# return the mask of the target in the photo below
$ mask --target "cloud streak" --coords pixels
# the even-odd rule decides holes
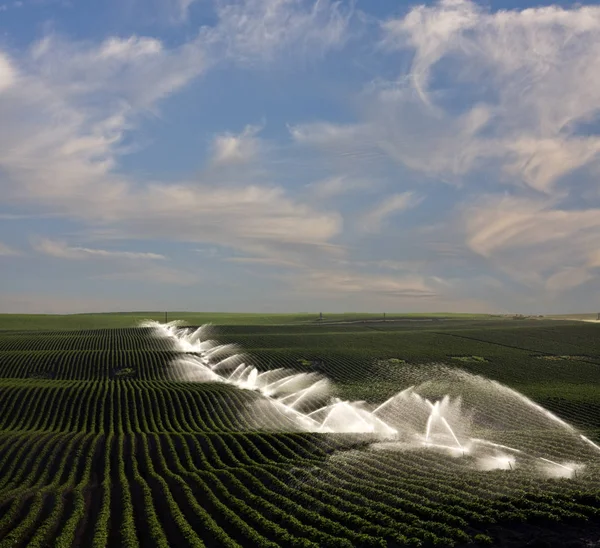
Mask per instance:
[[[98,258],[103,259],[149,260],[166,260],[165,256],[160,254],[144,252],[116,251],[81,247],[70,247],[64,242],[43,238],[39,238],[32,243],[33,248],[39,252],[53,257],[72,260],[82,260]]]
[[[418,206],[422,202],[423,197],[417,195],[413,192],[408,191],[403,193],[395,194],[387,197],[379,204],[364,214],[359,223],[362,230],[369,233],[376,233],[381,231],[386,221],[393,215]]]
[[[378,79],[365,89],[360,122],[355,124],[335,124],[324,121],[291,127],[293,138],[298,142],[337,151],[380,150],[392,160],[419,172],[456,182],[476,169],[499,167],[504,171],[506,181],[548,194],[558,191],[565,175],[597,159],[600,143],[598,134],[584,134],[577,128],[600,114],[600,8],[593,6],[564,9],[553,6],[521,10],[490,12],[467,0],[443,0],[433,5],[413,7],[403,18],[385,20],[381,25],[381,44],[391,57],[412,53],[412,62],[408,71],[400,73],[395,80]],[[442,87],[438,82],[442,76],[445,82]]]
[[[468,245],[476,253],[492,261],[495,267],[528,284],[541,285],[552,291],[559,291],[578,286],[596,277],[600,266],[598,259],[598,243],[600,239],[600,209],[558,209],[553,201],[506,197],[489,196],[479,200],[464,211],[464,224]]]
[[[215,27],[204,30],[204,37],[213,49],[224,53],[224,57],[238,64],[249,65],[272,61],[281,55],[303,56],[318,56],[343,46],[349,36],[349,26],[354,13],[353,2],[345,10],[342,3],[323,0],[308,2],[301,0],[243,0],[239,2],[230,2],[216,0],[216,10],[219,22]]]
[[[235,134],[228,132],[216,136],[213,142],[213,154],[212,163],[216,166],[224,166],[229,165],[244,164],[252,161],[258,159],[261,151],[261,144],[257,136],[261,128],[256,126],[246,126],[240,134]]]
[[[453,295],[504,293],[516,287],[534,297],[554,297],[594,285],[600,272],[600,195],[596,192],[600,140],[600,7],[541,7],[495,12],[467,0],[448,0],[411,7],[404,15],[381,20],[357,11],[353,2],[286,0],[215,1],[211,25],[193,20],[190,0],[168,2],[189,34],[177,40],[139,34],[76,42],[52,33],[20,52],[0,50],[0,191],[9,213],[0,217],[19,224],[32,214],[47,218],[48,236],[31,242],[39,257],[121,264],[122,272],[97,273],[104,280],[129,281],[140,275],[150,283],[194,285],[200,277],[177,265],[163,264],[165,256],[128,249],[132,241],[191,244],[218,247],[210,265],[277,278],[304,295],[335,295],[358,302],[360,296],[394,297],[398,302],[451,303]],[[185,128],[190,143],[209,142],[193,175],[143,177],[124,157],[136,149],[137,130],[152,120],[164,124],[162,106],[188,87],[199,91],[207,78],[260,77],[272,84],[282,74],[264,68],[284,68],[293,82],[279,92],[264,88],[264,123],[256,126],[257,97],[242,97],[220,127],[207,111],[200,128]],[[61,219],[79,226],[78,241],[96,243],[75,247],[51,235]],[[307,88],[327,94],[335,112],[314,98],[303,98]],[[184,94],[181,108],[195,107],[195,93]],[[311,67],[300,78],[288,67]],[[0,255],[15,255],[13,248],[0,244]],[[394,232],[395,221],[402,221],[402,234]],[[71,227],[61,226],[55,233],[66,234]],[[477,295],[470,301],[484,308]]]
[[[0,131],[0,188],[7,203],[38,206],[43,212],[83,222],[97,230],[117,237],[152,238],[215,243],[270,258],[287,243],[302,247],[308,252],[312,246],[322,247],[341,230],[341,218],[336,212],[321,212],[294,200],[277,184],[246,182],[243,172],[226,173],[235,180],[222,181],[208,169],[195,179],[180,182],[140,181],[118,172],[125,137],[133,131],[140,117],[156,109],[160,101],[176,92],[210,68],[215,59],[208,60],[214,38],[230,27],[230,19],[246,21],[240,32],[259,38],[247,25],[259,25],[262,12],[272,14],[274,25],[281,17],[299,18],[298,33],[317,18],[321,22],[323,4],[306,14],[300,3],[282,4],[249,2],[230,9],[220,7],[219,20],[208,40],[207,29],[202,29],[196,39],[170,50],[159,40],[147,37],[109,38],[98,44],[74,44],[55,36],[49,36],[33,45],[20,63],[3,55],[0,76],[4,91],[0,97],[0,111],[3,121]],[[222,133],[213,142],[211,167],[239,166],[258,159],[262,149],[256,126],[247,126],[240,134]],[[261,52],[273,48],[273,55],[291,37],[278,31],[277,36],[260,45]],[[63,254],[93,254],[91,250],[61,248]],[[337,13],[337,8],[330,6],[331,13]]]

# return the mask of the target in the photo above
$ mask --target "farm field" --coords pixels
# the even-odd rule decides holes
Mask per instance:
[[[165,312],[145,312],[107,313],[56,315],[40,314],[0,314],[0,330],[72,330],[89,329],[128,328],[143,320],[165,321]],[[207,323],[222,325],[274,325],[291,324],[308,325],[316,323],[319,315],[313,313],[283,314],[235,313],[214,313],[168,312],[168,320],[181,319],[192,325],[201,325]],[[473,319],[478,320],[497,319],[498,316],[479,314],[388,314],[386,318],[390,321],[400,319],[420,320],[445,319]],[[324,323],[335,322],[349,322],[382,320],[383,314],[338,313],[324,315]]]
[[[299,546],[523,546],[534,539],[547,545],[587,546],[600,540],[600,452],[577,439],[580,433],[600,445],[600,325],[564,320],[515,320],[478,316],[391,316],[383,323],[375,316],[325,315],[332,322],[315,323],[315,315],[213,315],[218,343],[239,345],[247,362],[263,373],[278,368],[322,375],[331,380],[331,396],[376,405],[425,378],[423,391],[457,373],[463,398],[475,406],[476,412],[508,427],[496,431],[497,440],[548,460],[563,459],[551,469],[559,472],[563,462],[586,462],[572,474],[536,475],[527,467],[477,468],[473,457],[419,448],[407,451],[361,434],[305,432],[283,426],[275,411],[257,392],[222,383],[185,380],[177,361],[183,348],[149,327],[130,327],[141,318],[161,320],[165,315],[130,314],[54,317],[0,316],[0,546]],[[491,393],[481,375],[513,388],[578,429],[577,435],[559,425],[546,427],[537,411],[506,391]],[[171,315],[197,326],[211,319],[208,314]]]

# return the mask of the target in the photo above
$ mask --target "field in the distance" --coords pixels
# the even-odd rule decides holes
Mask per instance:
[[[144,320],[165,321],[165,312],[155,311],[142,311],[141,312],[107,313],[57,315],[45,314],[0,314],[0,330],[68,330],[122,328],[131,327]],[[273,314],[243,313],[223,313],[167,312],[167,321],[182,320],[192,325],[201,325],[207,323],[213,323],[217,325],[277,325],[288,324],[309,325],[319,322],[319,313]],[[438,319],[497,319],[498,316],[482,314],[444,314],[388,314],[385,318],[390,321],[401,319],[423,320]],[[323,315],[323,323],[340,322],[373,321],[383,320],[383,314],[343,313]]]
[[[355,436],[254,431],[241,411],[250,407],[256,394],[220,384],[181,382],[168,363],[178,355],[170,340],[156,338],[149,329],[130,328],[140,318],[164,320],[164,312],[105,315],[41,316],[0,316],[0,546],[326,546],[509,545],[522,546],[533,538],[580,547],[600,538],[600,476],[595,472],[570,479],[539,479],[514,471],[472,471],[466,476],[459,460],[430,452],[368,452]],[[218,325],[219,342],[239,344],[260,368],[288,367],[301,371],[319,371],[333,380],[339,398],[379,402],[402,389],[402,365],[442,363],[497,380],[519,390],[600,443],[600,326],[573,321],[515,320],[484,316],[387,315],[388,322],[377,321],[381,315],[326,315],[324,324],[316,323],[316,315],[224,315],[169,313],[169,320],[182,319],[195,326],[210,321]],[[543,434],[523,431],[523,437],[544,444]]]

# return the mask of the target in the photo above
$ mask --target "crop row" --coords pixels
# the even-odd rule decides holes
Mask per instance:
[[[81,351],[104,350],[111,348],[117,348],[121,350],[170,350],[174,347],[172,340],[156,337],[151,328],[127,328],[125,329],[111,329],[76,331],[61,331],[37,333],[33,336],[29,333],[16,333],[6,332],[0,333],[0,352],[9,351],[25,351],[29,352],[48,351]]]
[[[227,385],[124,379],[120,381],[54,381],[23,379],[0,380],[0,396],[1,400],[0,431],[73,432],[236,432],[258,430],[281,429],[282,425],[293,426],[275,407],[267,404],[255,392],[238,390]],[[513,437],[525,429],[525,443],[533,430],[553,432],[562,440],[563,428],[550,421],[543,414],[527,413],[527,407],[514,398],[497,398],[494,405],[490,405],[490,395],[486,392],[464,393],[469,408],[477,409],[478,421],[501,427],[496,429],[496,435],[501,436],[504,430]],[[591,403],[557,399],[551,401],[551,409],[567,420],[573,418],[588,428],[596,428],[600,421],[600,407]],[[527,424],[523,424],[523,416],[527,416]]]
[[[177,355],[168,341],[153,338],[149,330],[99,330],[74,333],[43,333],[40,338],[0,334],[0,548],[17,545],[38,546],[260,546],[321,547],[450,546],[463,543],[493,525],[517,521],[576,522],[599,518],[600,469],[592,459],[581,475],[569,481],[545,480],[521,467],[508,471],[480,472],[469,455],[456,459],[427,450],[401,451],[369,448],[354,436],[313,434],[282,430],[282,415],[255,393],[220,384],[183,382],[185,372],[169,364]],[[348,345],[314,330],[303,341],[290,331],[278,340],[274,333],[248,334],[246,343],[258,368],[287,367],[300,371],[321,371],[339,383],[339,394],[365,391],[378,398],[403,380],[401,366],[387,358],[415,358],[426,335],[363,334],[361,340]],[[524,425],[521,402],[507,395],[473,391],[465,389],[465,401],[476,405],[479,420],[491,425],[502,424],[505,430],[496,429],[494,441],[523,448],[527,452],[577,461],[589,447],[574,442],[569,446],[563,431],[549,429],[543,415],[531,414]],[[525,352],[486,342],[472,344],[443,333],[428,333],[432,347],[419,356],[438,356],[446,338],[452,341],[444,354],[485,355],[488,362],[465,364],[474,368],[500,369],[517,379],[516,358]],[[593,388],[587,398],[553,397],[553,411],[567,419],[577,413],[590,429],[599,425],[600,409],[593,406]],[[532,358],[539,379],[566,364]],[[574,378],[596,382],[596,364],[584,364]],[[372,350],[380,341],[387,341],[376,351]],[[397,351],[406,340],[405,353]]]
[[[553,492],[511,480],[509,474],[472,474],[468,479],[451,461],[420,453],[399,463],[397,453],[351,451],[354,458],[311,462],[300,457],[298,451],[311,452],[309,437],[300,444],[286,445],[280,437],[255,435],[256,445],[249,436],[203,437],[179,434],[72,434],[6,436],[0,437],[0,471],[4,481],[0,489],[0,546],[25,545],[42,546],[51,540],[54,546],[88,545],[219,546],[374,546],[431,544],[448,546],[470,540],[468,531],[511,519],[584,520],[599,514],[595,500],[589,501],[589,491],[578,491],[578,485],[567,488],[555,485]],[[224,466],[211,467],[209,444]],[[279,456],[277,461],[266,458],[262,450],[272,442],[271,454]]]
[[[127,350],[95,351],[78,351],[0,352],[0,378],[68,380],[88,380],[134,378],[144,380],[175,380],[176,371],[170,364],[179,354],[173,351],[147,351]]]

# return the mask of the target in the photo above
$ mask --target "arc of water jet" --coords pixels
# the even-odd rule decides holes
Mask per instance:
[[[431,442],[426,441],[422,443],[428,447],[432,447],[445,449],[453,451],[462,451],[464,456],[464,450],[456,447],[447,445],[431,443]]]
[[[430,432],[430,431],[434,416],[434,413],[436,413],[438,406],[438,401],[434,404],[432,404],[428,399],[424,400],[431,406],[432,410],[428,418],[426,425],[426,442],[429,442]]]
[[[444,417],[440,415],[441,420],[450,432],[460,449],[464,449],[463,448],[454,432],[447,421]]]
[[[296,380],[297,374],[293,374],[277,381],[275,381],[265,387],[265,390],[270,389],[268,390],[279,389],[287,384]]]
[[[553,461],[546,458],[540,457],[538,457],[539,459],[568,470],[572,472],[574,471],[574,468],[569,467]]]
[[[397,434],[398,430],[390,426],[386,423],[377,417],[373,416],[372,419],[383,426],[389,433],[393,434]]]
[[[326,419],[322,422],[321,428],[325,428],[326,424],[330,418],[332,414],[335,409],[336,405],[342,406],[345,408],[349,408],[356,417],[366,426],[368,431],[372,431],[372,425],[369,425],[365,419],[350,405],[346,401],[338,404],[334,405],[332,411],[327,415]]]
[[[471,441],[482,444],[491,446],[508,450],[513,451],[518,453],[522,453],[522,451],[518,449],[508,446],[491,442],[487,440],[476,438],[471,438]]]
[[[262,378],[262,377],[267,375],[268,374],[274,373],[274,372],[283,370],[283,368],[276,368],[276,369],[265,371],[261,373],[258,374],[257,379]]]
[[[584,435],[580,435],[581,439],[592,446],[599,451],[600,451],[600,446],[595,443],[585,436]]]
[[[231,356],[211,365],[210,360],[216,358],[217,355],[237,347],[233,345],[221,345],[208,339],[209,334],[205,328],[192,329],[181,328],[179,322],[172,322],[165,325],[147,322],[148,326],[153,326],[162,334],[175,340],[176,345],[182,350],[199,355],[199,363],[188,364],[208,374],[214,369],[228,365],[235,357]],[[401,395],[411,390],[412,386],[387,400],[370,412],[356,408],[355,402],[344,402],[343,408],[351,408],[351,416],[360,418],[360,423],[354,423],[358,429],[363,423],[371,432],[375,427],[384,428],[383,433],[397,432],[374,415],[379,412]],[[293,413],[306,423],[318,426],[318,422],[311,418],[312,415],[323,411],[327,406],[306,415],[292,408],[318,386],[318,381],[312,385],[285,396],[281,401],[272,399],[280,408]],[[450,399],[449,394],[434,404],[413,391],[412,395],[415,400],[427,403],[432,411],[427,421],[426,439],[428,443],[432,436],[432,428],[437,414],[459,448],[463,449],[460,441],[441,411]],[[227,378],[220,373],[212,372],[211,377],[215,380],[233,383],[239,386],[245,383],[255,387],[258,378],[273,372],[273,370],[258,374],[255,368],[242,363],[236,367],[232,374]],[[570,431],[580,436],[584,441],[600,452],[600,446],[579,433],[575,428],[519,393],[495,381],[490,381],[492,386],[499,387],[504,391],[519,398],[520,400]],[[297,379],[302,382],[310,376],[301,377],[296,373],[267,385],[268,388],[282,387]],[[540,457],[534,457],[569,470],[571,468]],[[520,450],[488,442],[488,444],[521,453]],[[335,413],[329,413],[323,424],[328,424],[335,417]],[[295,398],[291,406],[281,402],[291,400]],[[269,397],[262,388],[263,396]],[[449,449],[453,447],[440,446]],[[202,341],[203,336],[208,340]]]
[[[331,407],[331,404],[327,404],[329,405],[324,406],[313,411],[305,415],[308,417],[312,417],[311,416],[316,414],[319,412]]]
[[[307,388],[300,391],[299,395],[290,405],[290,407],[294,407],[296,405],[304,398],[310,393],[310,391],[320,384],[322,385],[324,384],[324,380],[323,379],[314,383]],[[292,394],[295,395],[297,394]]]
[[[202,349],[206,357],[210,359],[214,355],[216,355],[220,353],[229,351],[237,353],[238,347],[234,344],[226,344],[222,345],[217,345],[207,349],[206,350]],[[201,346],[210,343],[217,344],[213,341],[205,341],[201,343],[200,342]]]
[[[239,376],[237,380],[238,383],[248,383],[251,377],[254,370],[255,370],[254,367],[248,366],[244,369],[244,370]]]
[[[299,394],[301,396],[313,386],[314,385],[312,385],[308,387],[300,390],[296,392],[293,392],[285,396],[276,399],[281,402],[284,402],[295,397],[297,398]],[[291,406],[295,405],[293,403],[289,405]]]
[[[306,419],[310,422],[313,423],[315,428],[320,429],[322,425],[321,426],[318,422],[294,409],[269,396],[264,396],[269,400],[277,407],[282,407],[288,412],[290,412],[295,415],[302,420]]]
[[[243,363],[237,367],[229,377],[227,377],[227,380],[232,380],[234,376],[239,370],[245,368],[245,364]]]
[[[210,366],[213,370],[226,365],[229,366],[230,364],[228,362],[232,361],[237,358],[238,358],[239,360],[240,356],[236,354],[236,355],[228,357],[220,361],[213,365]],[[232,364],[230,365],[235,365],[236,364]]]
[[[292,380],[295,375],[286,375],[286,376],[282,378],[272,382],[265,386],[265,390],[271,390],[276,389],[283,384]]]
[[[543,407],[539,405],[519,392],[494,380],[490,380],[493,385],[509,392],[530,406],[534,408],[552,420],[560,424],[568,430],[575,433],[576,429],[573,426],[558,417]]]
[[[381,404],[375,409],[371,412],[374,414],[393,400],[396,396],[395,395],[391,397],[383,403]]]
[[[393,400],[399,397],[403,394],[413,389],[414,385],[411,386],[394,395],[374,409],[372,412],[374,414],[391,402]]]

